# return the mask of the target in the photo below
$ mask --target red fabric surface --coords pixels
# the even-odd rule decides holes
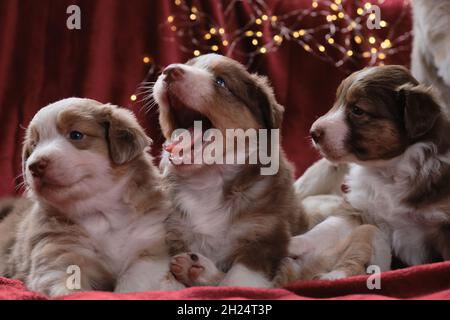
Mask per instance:
[[[25,127],[39,108],[57,100],[72,96],[87,97],[128,107],[136,112],[141,122],[155,141],[154,153],[158,154],[161,141],[156,111],[145,112],[140,104],[132,104],[129,99],[146,75],[149,67],[142,63],[142,57],[150,55],[159,67],[176,62],[182,62],[191,57],[191,53],[183,52],[178,43],[165,41],[163,35],[168,31],[159,27],[169,14],[174,2],[165,0],[95,0],[0,0],[0,137],[0,197],[13,193],[20,180],[14,178],[20,174],[21,143]],[[331,107],[337,86],[349,72],[363,67],[367,61],[357,60],[347,68],[338,68],[309,54],[299,45],[286,41],[276,52],[257,58],[251,69],[270,76],[279,102],[287,108],[283,128],[283,144],[289,158],[296,166],[298,176],[316,159],[316,154],[309,145],[308,132],[313,121]],[[389,272],[383,276],[381,291],[371,292],[366,289],[364,276],[333,282],[306,282],[294,284],[286,290],[255,290],[239,288],[195,288],[166,293],[152,292],[125,295],[108,293],[79,293],[65,298],[76,299],[199,299],[225,298],[296,299],[306,297],[329,298],[333,297],[371,299],[390,297],[395,298],[450,298],[450,263],[442,263]],[[405,0],[383,1],[382,18],[390,23],[390,28],[379,31],[362,30],[365,37],[375,33],[382,38],[398,36],[411,29],[411,19],[409,14],[395,24]],[[41,295],[28,292],[20,282],[0,278],[0,299],[47,299]],[[311,5],[311,0],[267,0],[268,10],[277,15]],[[82,31],[71,31],[66,28],[66,8],[72,4],[80,5],[82,12]],[[213,14],[217,21],[225,20],[216,0],[188,1]],[[243,26],[252,14],[247,5],[243,5],[230,25]],[[389,57],[385,62],[409,65],[409,42],[405,50]],[[356,11],[356,2],[346,0],[346,7]],[[309,18],[297,28],[313,27]],[[230,1],[221,1],[225,5]]]
[[[60,299],[88,300],[141,299],[193,299],[197,300],[208,299],[281,299],[288,300],[317,298],[326,299],[337,299],[341,300],[350,299],[450,299],[450,262],[446,262],[415,267],[383,273],[381,277],[381,290],[368,290],[366,284],[367,276],[361,276],[335,281],[317,281],[297,282],[283,289],[261,289],[214,287],[201,287],[169,292],[147,292],[123,294],[118,294],[103,292],[82,292],[59,298]],[[28,292],[21,282],[7,279],[0,278],[0,299],[48,299],[48,297],[35,293]]]

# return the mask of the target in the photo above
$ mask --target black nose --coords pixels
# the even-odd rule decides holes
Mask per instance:
[[[40,177],[44,176],[46,168],[48,167],[49,161],[49,160],[45,158],[41,158],[31,163],[28,167],[33,177]]]
[[[166,76],[164,80],[167,82],[171,82],[175,81],[180,80],[182,79],[185,73],[185,71],[180,67],[175,65],[171,65],[164,69],[163,74]]]
[[[324,134],[324,130],[320,128],[314,128],[316,129],[312,129],[310,132],[311,137],[315,143],[320,143],[322,141]]]

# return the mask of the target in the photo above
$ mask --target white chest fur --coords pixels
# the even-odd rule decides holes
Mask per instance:
[[[110,271],[118,275],[124,272],[131,262],[144,250],[155,255],[164,253],[164,245],[165,233],[164,222],[165,216],[159,213],[153,214],[151,212],[146,214],[138,213],[129,205],[125,205],[121,200],[125,190],[119,185],[115,190],[114,188],[108,193],[99,198],[102,200],[95,203],[84,203],[90,207],[82,210],[89,213],[79,217],[77,221],[86,231],[92,241],[94,246],[102,256],[106,259],[105,263]]]
[[[98,251],[107,259],[107,264],[111,271],[118,275],[124,272],[129,266],[132,261],[141,253],[145,250],[151,253],[160,254],[163,250],[165,231],[162,218],[150,215],[142,216],[128,212],[115,212],[106,216],[100,213],[94,214],[84,220],[83,225],[88,233]]]
[[[214,171],[198,176],[194,176],[187,181],[177,192],[175,201],[186,216],[189,225],[185,227],[187,240],[191,251],[200,253],[208,257],[215,262],[219,262],[228,254],[230,247],[229,231],[231,223],[232,204],[224,200],[223,190],[224,180],[222,175]]]
[[[428,258],[427,239],[441,223],[448,220],[447,216],[443,213],[430,207],[425,209],[416,209],[406,205],[403,201],[410,191],[416,176],[420,174],[432,174],[439,169],[439,164],[424,162],[420,168],[426,172],[417,172],[417,161],[414,166],[413,160],[422,159],[420,152],[425,147],[420,145],[411,147],[401,158],[392,160],[386,167],[369,167],[357,165],[353,165],[347,178],[347,183],[350,188],[347,198],[352,205],[363,212],[363,217],[366,222],[376,224],[390,237],[394,251],[408,265],[424,264]]]

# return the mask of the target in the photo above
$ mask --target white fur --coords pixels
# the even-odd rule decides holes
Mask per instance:
[[[348,165],[344,164],[335,164],[323,158],[307,169],[303,175],[295,182],[294,186],[299,197],[303,199],[309,196],[331,194],[342,195],[341,186],[345,176],[348,172]]]
[[[170,260],[168,256],[164,257],[159,257],[144,259],[142,259],[133,264],[126,272],[121,275],[116,285],[115,292],[131,292],[153,290],[176,290],[184,287],[176,281],[165,281],[169,274],[169,264]],[[164,283],[170,284],[167,287]]]
[[[186,70],[183,81],[176,81],[170,85],[170,91],[177,96],[182,97],[184,103],[191,108],[200,112],[204,112],[207,110],[201,110],[207,107],[207,104],[203,103],[197,103],[200,101],[208,101],[210,97],[214,96],[213,75],[207,68],[207,62],[212,59],[215,60],[220,59],[220,55],[211,55],[211,57],[207,58],[203,64],[197,64],[195,67],[184,64],[174,64],[167,67],[177,67]],[[153,95],[160,104],[169,105],[166,92],[167,92],[167,85],[164,81],[165,76],[163,75],[157,79],[153,89]]]
[[[311,130],[313,131],[319,129],[324,130],[324,137],[320,144],[315,146],[322,152],[323,149],[327,149],[326,153],[334,158],[341,158],[347,155],[345,143],[345,139],[348,134],[348,126],[346,121],[345,116],[344,108],[339,107],[323,116],[316,121],[312,126]]]
[[[348,276],[344,271],[339,270],[335,270],[321,275],[320,275],[319,279],[324,280],[337,280],[345,278]]]
[[[191,223],[191,227],[193,232],[202,236],[190,240],[190,251],[199,253],[207,257],[218,264],[228,256],[234,244],[233,240],[240,237],[244,226],[240,227],[231,225],[232,214],[243,209],[236,207],[238,203],[243,204],[243,201],[226,201],[223,197],[223,187],[226,183],[228,179],[234,179],[239,172],[240,166],[230,166],[211,167],[211,170],[201,171],[194,175],[191,175],[188,179],[178,191],[175,201],[186,214]],[[257,198],[261,192],[265,189],[267,182],[267,178],[255,183],[251,190],[246,191],[246,197],[251,201],[252,197]]]
[[[391,245],[388,236],[384,233],[378,229],[376,232],[372,241],[372,253],[369,265],[374,265],[379,267],[382,272],[387,271],[391,269],[392,258],[392,254]]]
[[[434,210],[419,210],[406,206],[402,201],[410,191],[410,187],[416,176],[428,176],[439,173],[442,163],[450,163],[450,154],[443,157],[433,157],[426,160],[425,155],[425,150],[433,150],[434,146],[430,144],[419,143],[408,148],[404,154],[391,160],[363,166],[353,165],[347,178],[347,183],[350,188],[347,198],[354,207],[363,211],[363,216],[367,223],[376,224],[389,238],[397,255],[407,264],[414,265],[425,263],[427,255],[423,239],[440,224],[448,219],[444,213]],[[420,168],[420,172],[416,172],[417,168]]]
[[[333,247],[342,239],[351,233],[354,229],[355,223],[344,217],[335,217],[333,216],[328,218],[316,226],[306,233],[292,238],[289,247],[289,256],[300,256],[311,253],[321,255],[319,254]]]
[[[241,264],[237,263],[231,268],[224,278],[220,284],[220,286],[232,286],[247,287],[268,288],[274,286],[271,282],[266,276],[259,272],[252,270]]]
[[[441,101],[446,107],[447,114],[450,110],[450,35],[448,31],[450,22],[450,2],[441,0],[412,0],[414,21],[414,39],[411,66],[411,70],[414,76],[422,83],[433,86],[440,94]]]

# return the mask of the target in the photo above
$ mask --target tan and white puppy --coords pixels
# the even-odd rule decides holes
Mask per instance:
[[[386,236],[391,244],[396,255],[407,265],[416,265],[434,261],[438,259],[450,260],[450,121],[430,90],[418,83],[408,70],[400,66],[385,66],[365,69],[353,74],[343,81],[338,89],[336,102],[332,109],[312,125],[311,133],[316,146],[327,159],[337,163],[351,163],[350,170],[345,182],[349,189],[346,198],[352,206],[361,211],[363,222],[378,226]],[[327,184],[341,185],[342,180],[331,181]],[[328,166],[328,162],[322,161],[317,166]]]
[[[23,280],[29,289],[55,296],[67,294],[76,290],[100,290],[133,291],[162,289],[167,281],[169,258],[166,246],[164,221],[172,208],[162,191],[159,173],[147,152],[149,140],[131,112],[115,106],[86,99],[70,98],[52,104],[40,110],[35,116],[27,129],[23,152],[23,168],[28,197],[34,201],[30,210],[22,210],[8,215],[0,225],[2,275]],[[67,281],[72,274],[74,283]]]
[[[211,54],[192,59],[185,64],[177,64],[167,67],[154,86],[154,96],[160,108],[160,122],[163,133],[167,140],[162,165],[171,198],[178,211],[169,218],[169,243],[173,254],[172,271],[178,280],[189,286],[208,284],[216,284],[224,286],[241,286],[270,287],[282,260],[286,256],[291,235],[307,229],[307,223],[294,192],[292,167],[285,158],[283,151],[279,150],[279,170],[273,175],[260,175],[261,164],[175,164],[172,157],[174,146],[179,143],[171,137],[175,130],[181,128],[192,130],[195,121],[202,121],[204,130],[213,128],[221,131],[225,137],[227,129],[279,129],[282,121],[283,107],[276,102],[272,89],[265,78],[249,72],[238,62],[222,56]],[[225,155],[231,150],[223,148]],[[222,274],[217,275],[216,266]]]
[[[450,23],[450,2],[439,0],[412,0],[414,23],[414,37],[411,66],[413,74],[418,81],[427,85],[432,85],[437,91],[443,104],[446,108],[447,113],[450,113],[450,35],[448,31]]]

